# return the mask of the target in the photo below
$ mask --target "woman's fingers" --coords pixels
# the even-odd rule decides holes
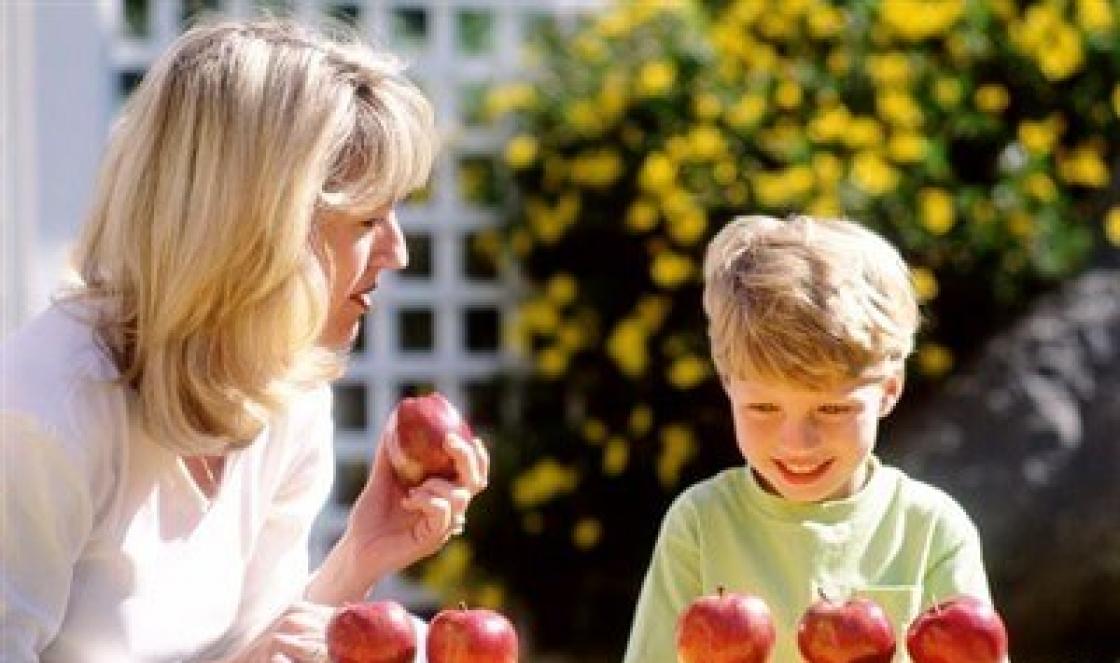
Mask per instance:
[[[466,440],[454,434],[449,434],[445,441],[445,449],[451,457],[463,486],[469,490],[472,496],[478,493],[486,487],[489,464],[489,457],[480,439]]]
[[[453,519],[453,508],[449,497],[442,496],[431,486],[430,481],[413,489],[401,503],[405,508],[419,513],[421,517],[413,528],[413,538],[418,542],[438,539],[442,540],[452,527]]]

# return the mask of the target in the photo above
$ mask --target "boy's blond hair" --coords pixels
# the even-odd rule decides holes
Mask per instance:
[[[402,76],[402,63],[347,36],[318,33],[284,19],[247,21],[210,21],[188,31],[157,61],[127,103],[109,141],[92,210],[74,255],[83,284],[76,296],[109,301],[109,316],[99,322],[98,334],[114,358],[123,380],[137,391],[141,419],[156,441],[181,454],[205,453],[250,442],[271,415],[302,390],[341,373],[341,358],[316,344],[327,318],[329,258],[324,266],[316,256],[315,225],[320,211],[329,209],[365,214],[397,201],[427,181],[437,144],[432,108],[419,90]]]
[[[919,316],[908,268],[897,251],[879,235],[849,220],[793,216],[783,220],[765,216],[746,216],[733,219],[710,243],[705,257],[703,306],[708,319],[713,361],[723,377],[775,379],[788,384],[820,388],[878,371],[900,370],[911,350]]]

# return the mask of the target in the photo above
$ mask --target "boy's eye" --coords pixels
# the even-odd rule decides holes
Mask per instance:
[[[753,413],[764,414],[778,413],[779,409],[777,405],[769,403],[752,403],[747,405],[747,409]]]
[[[851,414],[855,411],[855,407],[850,405],[842,404],[827,404],[819,407],[818,410],[821,414],[828,416],[843,416]]]

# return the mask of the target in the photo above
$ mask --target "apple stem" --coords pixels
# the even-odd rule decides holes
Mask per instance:
[[[459,601],[458,606],[459,609],[464,611],[468,610],[468,607],[466,601]]]
[[[723,598],[725,593],[725,587],[721,585],[717,587],[717,593],[719,597],[719,598]]]

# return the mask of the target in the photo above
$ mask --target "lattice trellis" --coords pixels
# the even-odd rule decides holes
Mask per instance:
[[[485,123],[480,112],[485,87],[515,75],[534,25],[541,20],[569,17],[601,3],[584,0],[543,2],[527,0],[374,0],[342,2],[307,0],[122,0],[115,18],[114,66],[121,98],[138,82],[151,62],[199,11],[217,11],[229,16],[246,16],[262,10],[289,14],[311,23],[327,15],[351,23],[375,43],[385,46],[410,62],[409,73],[434,102],[445,145],[427,191],[397,209],[411,255],[407,270],[384,277],[345,377],[335,386],[336,446],[338,470],[331,504],[318,520],[313,538],[313,557],[321,557],[344,528],[348,506],[365,482],[368,462],[382,421],[400,396],[435,388],[468,411],[470,419],[482,430],[496,422],[503,399],[493,379],[516,361],[503,344],[503,326],[512,314],[511,281],[479,247],[478,235],[497,224],[504,195],[495,161],[503,135],[501,128]]]

